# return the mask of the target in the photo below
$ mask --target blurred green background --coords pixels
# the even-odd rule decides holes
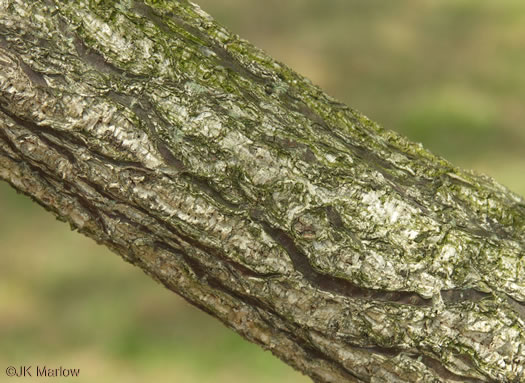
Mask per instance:
[[[385,127],[399,131],[460,166],[489,174],[521,195],[525,195],[525,135],[523,127],[525,91],[525,3],[521,0],[246,0],[200,0],[199,4],[227,27],[311,79],[332,95],[362,112]],[[63,380],[81,382],[200,382],[305,382],[309,381],[267,353],[245,342],[232,332],[186,303],[113,254],[70,230],[28,199],[18,195],[4,183],[0,183],[0,364],[4,370],[9,365],[42,365],[81,368],[81,378]]]

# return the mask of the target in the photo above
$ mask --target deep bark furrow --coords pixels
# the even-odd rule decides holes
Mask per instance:
[[[147,211],[136,206],[129,206],[129,209],[138,208],[144,215],[153,218],[158,225],[165,228],[171,235],[169,239],[177,241],[182,240],[195,248],[197,248],[221,261],[246,277],[257,278],[269,278],[278,276],[280,274],[272,273],[259,273],[244,266],[223,255],[216,249],[211,248],[199,242],[198,240],[185,235],[179,231],[176,227],[166,224],[166,222]],[[109,201],[116,202],[120,202],[125,204],[130,202],[121,196],[107,193],[101,186],[96,184],[85,178],[80,179],[91,187],[101,196],[97,199],[102,202],[97,203],[102,209],[107,205]],[[139,227],[152,238],[158,237],[159,239],[154,244],[160,248],[163,242],[167,249],[174,249],[166,244],[167,239],[161,236],[139,222],[131,219],[122,214],[115,214],[111,211],[104,211],[104,214],[111,215],[115,218],[128,221],[131,224]],[[99,216],[98,207],[94,207],[93,204],[88,204],[82,198],[79,202],[90,212],[93,217]],[[77,190],[73,197],[80,195],[80,191]]]
[[[296,270],[312,285],[321,290],[348,297],[355,299],[374,300],[396,303],[401,303],[419,306],[427,306],[431,305],[431,300],[422,298],[418,294],[402,291],[396,291],[392,292],[363,288],[356,285],[347,280],[328,275],[324,275],[316,271],[310,264],[307,257],[301,253],[290,236],[284,230],[273,227],[263,220],[256,219],[258,222],[270,236],[286,250]]]
[[[0,148],[7,156],[8,154],[13,161],[15,159],[6,151],[9,150],[11,154],[17,153],[18,149],[12,141],[10,137],[6,134],[6,132],[0,129],[0,137],[3,144],[7,146],[7,147],[4,151],[4,147]],[[2,113],[0,110],[0,117],[2,116],[1,113]]]
[[[493,380],[481,380],[455,374],[446,369],[440,362],[433,358],[429,357],[425,355],[421,355],[421,360],[428,368],[434,371],[441,377],[444,379],[458,382],[471,383],[484,383],[488,382],[493,383],[497,383]]]
[[[296,327],[295,332],[280,329],[281,333],[303,349],[306,354],[314,360],[321,360],[333,366],[341,375],[365,381],[369,381],[368,377],[359,376],[325,354],[314,346],[307,340],[297,335],[298,330]],[[288,321],[276,312],[270,307],[254,298],[237,292],[232,290],[216,278],[210,278],[205,278],[207,284],[211,286],[215,290],[222,291],[236,299],[247,304],[251,307],[260,309],[263,313],[272,315],[274,319],[271,321],[265,321],[271,326],[276,327],[276,318],[285,325]],[[196,265],[195,261],[191,261],[193,271],[196,269],[200,270],[200,278],[205,276],[204,270],[201,265]]]
[[[452,290],[442,290],[441,293],[442,300],[446,303],[453,303],[469,301],[472,302],[477,302],[485,298],[490,297],[490,294],[481,292],[474,289],[456,289]]]

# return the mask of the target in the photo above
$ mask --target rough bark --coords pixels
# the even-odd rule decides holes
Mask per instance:
[[[525,305],[524,255],[525,243],[525,202],[490,178],[463,171],[390,131],[384,130],[357,112],[333,100],[302,77],[218,25],[195,5],[185,1],[77,0],[59,1],[0,0],[0,178],[29,196],[77,230],[102,243],[178,294],[319,382],[524,382]]]

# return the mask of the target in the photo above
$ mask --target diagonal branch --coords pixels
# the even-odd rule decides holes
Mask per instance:
[[[457,168],[327,96],[307,80],[215,23],[212,18],[188,1],[42,1],[1,0],[0,9],[0,177],[81,232],[107,246],[192,303],[319,382],[523,381],[524,377],[525,283],[522,273],[525,242],[525,201],[492,180]]]

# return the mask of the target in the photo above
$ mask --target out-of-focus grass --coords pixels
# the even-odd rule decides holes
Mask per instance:
[[[525,179],[522,175],[525,164],[525,130],[521,125],[525,118],[525,73],[522,69],[525,59],[525,3],[518,0],[440,0],[329,0],[225,0],[221,1],[199,0],[202,7],[236,32],[311,79],[330,93],[388,128],[397,130],[461,166],[487,173],[520,194],[525,195]],[[163,382],[307,382],[305,378],[190,306],[108,251],[75,233],[37,206],[0,183],[0,366],[40,364],[81,368],[81,378],[76,382],[140,382],[152,380]]]

